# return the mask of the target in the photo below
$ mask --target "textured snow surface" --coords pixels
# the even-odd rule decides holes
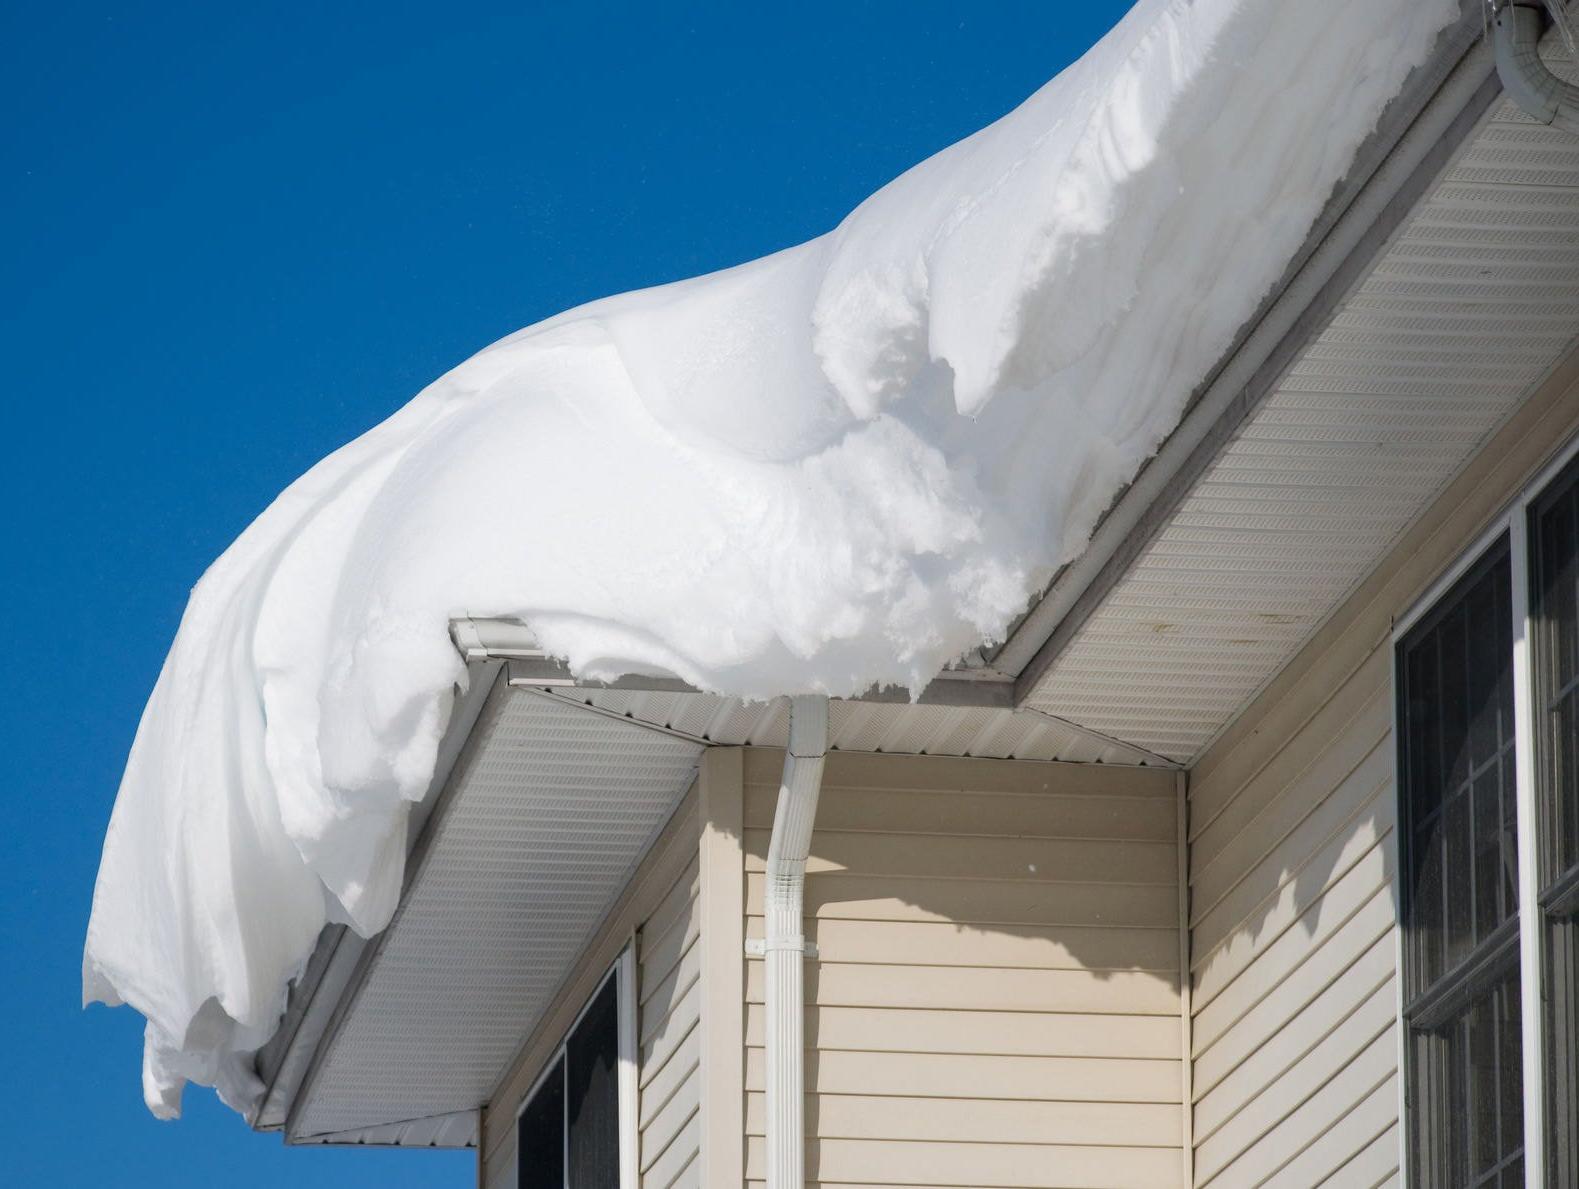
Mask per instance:
[[[1144,0],[1099,45],[1006,118],[905,173],[820,239],[714,275],[600,301],[522,331],[480,352],[290,486],[201,578],[145,712],[108,830],[84,955],[85,998],[130,1003],[148,1018],[143,1088],[155,1114],[176,1114],[184,1080],[213,1084],[241,1110],[259,1093],[250,1057],[277,1025],[287,988],[329,918],[371,935],[389,920],[401,886],[407,806],[426,792],[462,665],[446,631],[451,616],[515,616],[586,677],[662,669],[711,690],[757,698],[807,690],[849,695],[880,681],[918,688],[948,660],[1002,632],[1058,565],[1081,551],[1099,514],[1178,421],[1187,397],[1283,270],[1385,105],[1457,12],[1457,0]]]

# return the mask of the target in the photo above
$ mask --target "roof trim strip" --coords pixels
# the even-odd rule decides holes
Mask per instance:
[[[1479,0],[1463,0],[1459,21],[1444,32],[1437,51],[1413,75],[1362,148],[1293,261],[1211,375],[1197,389],[1180,424],[1110,508],[1081,555],[1063,568],[1003,644],[986,658],[994,670],[1014,678],[1014,705],[1022,703],[1073,635],[1176,508],[1195,481],[1272,388],[1276,380],[1331,315],[1340,297],[1359,281],[1413,205],[1500,91],[1491,49],[1484,39]]]
[[[286,1126],[313,1073],[322,1042],[329,1034],[371,943],[343,924],[325,925],[299,981],[291,989],[286,1012],[270,1041],[257,1053],[257,1072],[266,1087],[248,1121],[255,1130],[280,1130]],[[457,700],[438,753],[434,775],[424,799],[412,806],[408,823],[407,884],[412,877],[431,820],[485,705],[496,688],[505,688],[503,663],[485,662],[473,667],[465,694]]]

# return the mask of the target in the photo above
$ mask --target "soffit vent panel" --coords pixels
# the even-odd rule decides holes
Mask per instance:
[[[287,1129],[293,1142],[380,1127],[376,1142],[402,1142],[406,1134],[427,1145],[462,1134],[454,1123],[387,1127],[474,1110],[485,1100],[523,1039],[541,1015],[649,844],[691,785],[703,746],[537,693],[502,688],[479,722],[398,912],[367,964],[364,976]]]
[[[1502,99],[1493,108],[1353,293],[1077,632],[1025,704],[1178,761],[1194,759],[1296,652],[1566,351],[1579,327],[1579,137],[1538,125]]]

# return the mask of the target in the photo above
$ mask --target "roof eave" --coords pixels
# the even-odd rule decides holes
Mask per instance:
[[[1480,0],[1461,0],[1461,17],[1441,34],[1432,56],[1410,75],[1328,200],[1300,250],[1212,372],[1197,387],[1178,426],[1107,511],[1081,555],[1063,567],[1001,645],[986,654],[986,663],[1013,682],[1012,705],[1021,705],[1073,635],[1168,518],[1191,487],[1270,392],[1279,376],[1328,320],[1342,299],[1359,280],[1500,91],[1490,44],[1485,40]]]
[[[264,1089],[248,1118],[249,1125],[260,1131],[286,1130],[287,1142],[298,1142],[290,1133],[290,1118],[311,1082],[323,1040],[332,1032],[335,1021],[354,996],[372,943],[343,924],[326,923],[300,978],[292,984],[284,1017],[271,1040],[256,1055],[256,1068]],[[428,832],[452,773],[486,703],[506,672],[503,662],[484,658],[470,662],[467,688],[457,698],[438,753],[434,774],[424,798],[411,807],[408,829],[407,883],[415,872],[417,859],[427,843]]]

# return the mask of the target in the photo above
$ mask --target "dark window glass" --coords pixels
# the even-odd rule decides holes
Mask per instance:
[[[518,1189],[564,1189],[564,1080],[563,1061],[557,1061],[521,1114],[518,1135]]]
[[[606,980],[567,1037],[563,1051],[523,1109],[518,1126],[518,1189],[618,1189],[620,1168],[618,998],[617,975]]]
[[[1579,918],[1579,563],[1579,464],[1572,465],[1532,506],[1530,522],[1531,604],[1539,838],[1539,901],[1545,922],[1543,968],[1546,1036],[1548,1183],[1557,1189],[1579,1189],[1579,1061],[1575,1051],[1579,1003],[1575,949]]]
[[[1570,1189],[1579,1183],[1579,1099],[1579,993],[1579,918],[1572,916],[1547,921],[1546,981],[1547,1019],[1548,1183],[1555,1189]]]
[[[1523,1185],[1520,1002],[1517,978],[1506,978],[1475,997],[1440,1027],[1412,1032],[1413,1109],[1416,1115],[1412,1167],[1417,1183],[1438,1187]]]
[[[618,1003],[614,979],[607,980],[566,1044],[566,1109],[568,1144],[569,1189],[619,1189]]]
[[[1522,1182],[1521,1038],[1519,1021],[1517,863],[1512,664],[1511,571],[1505,542],[1474,567],[1399,646],[1400,834],[1403,850],[1403,906],[1409,1109],[1413,1181],[1426,1186],[1497,1186]]]

